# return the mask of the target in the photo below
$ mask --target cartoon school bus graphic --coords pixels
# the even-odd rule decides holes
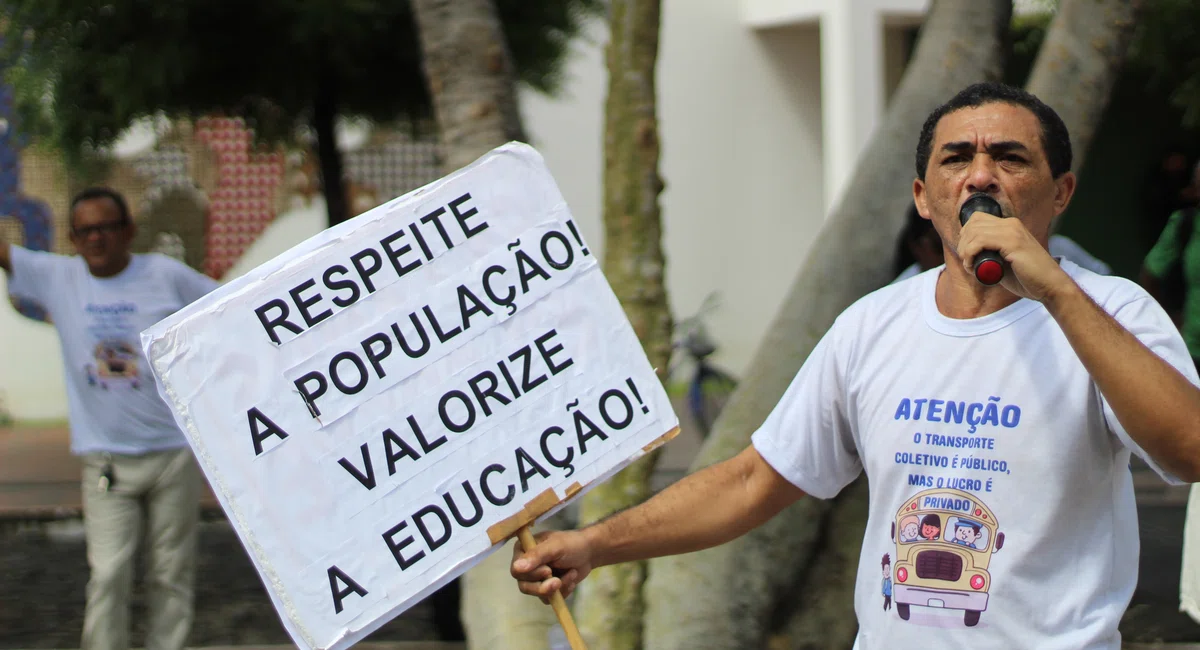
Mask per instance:
[[[892,525],[892,537],[896,544],[893,585],[895,609],[901,619],[909,620],[912,605],[963,610],[965,626],[975,626],[987,606],[991,577],[987,569],[992,555],[1003,547],[1004,537],[992,512],[972,494],[953,489],[930,489],[918,493],[905,501]]]
[[[113,382],[126,383],[134,389],[139,389],[138,364],[138,358],[135,350],[128,342],[117,340],[106,340],[97,344],[94,349],[94,358],[95,364],[86,364],[85,371],[89,385],[98,385],[106,390]]]

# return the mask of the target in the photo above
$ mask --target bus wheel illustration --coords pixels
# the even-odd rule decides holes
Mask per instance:
[[[899,616],[903,620],[908,620],[910,616],[910,608],[909,604],[903,603],[896,603],[896,611]],[[978,612],[976,612],[976,622],[978,619]]]
[[[981,613],[980,611],[969,610],[965,610],[964,618],[964,622],[967,627],[972,627],[977,625],[980,619]]]

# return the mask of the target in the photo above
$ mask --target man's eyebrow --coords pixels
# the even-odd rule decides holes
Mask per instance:
[[[958,153],[963,153],[973,151],[974,147],[973,143],[966,141],[956,141],[945,143],[940,150],[947,152]]]
[[[987,150],[992,155],[1014,152],[1029,152],[1029,147],[1018,141],[999,141],[991,144]]]
[[[994,157],[999,154],[1007,153],[1016,151],[1029,153],[1030,149],[1020,141],[1012,140],[1007,141],[1001,141],[990,144],[986,149],[988,153]],[[975,146],[972,142],[966,141],[952,141],[944,144],[940,150],[950,153],[969,153],[975,151]]]

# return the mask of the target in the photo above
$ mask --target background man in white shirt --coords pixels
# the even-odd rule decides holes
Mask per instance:
[[[183,649],[192,623],[197,526],[202,477],[186,442],[158,391],[139,342],[139,332],[215,288],[218,283],[173,259],[159,254],[133,255],[130,248],[136,227],[123,197],[110,189],[93,187],[77,195],[71,203],[71,240],[78,254],[72,257],[32,251],[0,240],[0,265],[8,274],[8,293],[34,301],[46,309],[59,334],[67,385],[72,453],[82,457],[82,493],[90,575],[81,647],[85,650],[124,650],[129,647],[130,603],[135,554],[140,541],[145,543],[148,616],[145,647],[155,650]]]

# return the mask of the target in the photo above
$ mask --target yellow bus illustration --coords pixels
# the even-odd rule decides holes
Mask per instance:
[[[953,489],[930,489],[918,493],[905,501],[892,525],[892,537],[897,546],[893,567],[895,608],[901,619],[909,620],[911,605],[963,610],[965,626],[975,626],[987,605],[992,578],[987,570],[992,554],[1003,547],[1004,537],[992,512],[972,494]]]
[[[138,357],[134,348],[128,342],[120,340],[105,340],[97,344],[94,349],[94,365],[89,363],[84,368],[89,385],[98,385],[107,391],[113,383],[127,384],[134,389],[139,389]]]

